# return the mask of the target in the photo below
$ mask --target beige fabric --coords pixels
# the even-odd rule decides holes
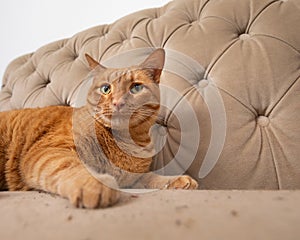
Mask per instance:
[[[138,197],[130,198],[123,196],[121,201],[115,207],[97,210],[79,209],[72,208],[67,200],[49,194],[34,192],[0,192],[0,216],[0,239],[9,240],[64,240],[68,239],[77,240],[89,239],[94,240],[115,240],[119,239],[126,240],[138,239],[145,240],[167,239],[178,240],[210,240],[214,239],[247,240],[299,240],[300,232],[299,226],[300,218],[300,191],[234,191],[230,190],[222,191],[201,190],[199,191],[167,190],[138,195]]]
[[[0,94],[0,110],[4,110],[60,104],[76,106],[82,105],[88,83],[87,75],[88,69],[84,54],[88,53],[108,66],[126,66],[142,61],[154,47],[166,48],[167,60],[162,82],[162,125],[154,130],[157,145],[164,143],[162,150],[157,154],[154,165],[154,169],[160,169],[162,165],[170,162],[170,167],[161,171],[177,174],[185,171],[199,180],[201,188],[214,189],[289,189],[300,188],[300,150],[298,146],[300,142],[299,80],[300,76],[300,32],[298,27],[300,20],[300,0],[275,1],[271,0],[229,0],[225,1],[191,0],[174,0],[162,8],[144,10],[125,17],[110,25],[100,25],[79,33],[70,38],[51,43],[42,47],[35,52],[16,59],[9,65],[3,79],[3,85]]]

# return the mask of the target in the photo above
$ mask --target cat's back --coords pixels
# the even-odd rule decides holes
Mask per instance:
[[[66,106],[48,106],[50,107],[27,109],[15,110],[4,112],[0,112],[0,138],[2,143],[4,142],[11,141],[12,138],[19,135],[24,137],[40,135],[56,128],[66,128],[71,125],[72,120],[72,116],[73,108]]]

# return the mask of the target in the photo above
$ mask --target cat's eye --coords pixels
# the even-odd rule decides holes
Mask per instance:
[[[100,92],[105,95],[107,95],[111,93],[111,86],[109,84],[105,84],[100,87]]]
[[[132,94],[136,94],[143,90],[144,86],[145,85],[138,83],[136,83],[131,86],[130,91]]]

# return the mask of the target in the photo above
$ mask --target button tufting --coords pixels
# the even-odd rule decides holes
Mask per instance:
[[[72,57],[73,60],[75,60],[80,56],[78,54],[74,53]]]
[[[159,14],[158,10],[153,12],[154,16],[153,15],[152,19],[156,19],[159,18]]]
[[[193,26],[197,26],[199,23],[199,21],[195,20],[189,23],[191,24],[188,25]]]
[[[201,79],[203,80],[199,81],[198,85],[200,88],[204,88],[208,86],[209,82],[209,81],[205,79]]]
[[[246,34],[242,34],[238,37],[242,40],[245,40],[251,37],[249,36],[251,35],[244,33]]]
[[[165,127],[164,126],[160,126],[158,129],[158,132],[160,136],[166,136],[167,135],[167,131]]]
[[[261,126],[261,127],[265,127],[269,125],[270,121],[268,117],[264,116],[258,116],[257,120],[257,124]]]

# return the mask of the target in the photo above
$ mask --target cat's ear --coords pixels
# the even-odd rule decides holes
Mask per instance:
[[[106,67],[102,66],[100,63],[95,60],[89,55],[86,53],[85,56],[89,65],[90,69],[92,70],[99,66],[100,67],[103,69],[106,69]]]
[[[161,73],[164,66],[165,60],[165,53],[164,49],[160,48],[152,52],[142,64],[140,64],[140,67],[144,69],[148,69],[152,71],[153,73],[153,80],[158,83],[159,83]]]

